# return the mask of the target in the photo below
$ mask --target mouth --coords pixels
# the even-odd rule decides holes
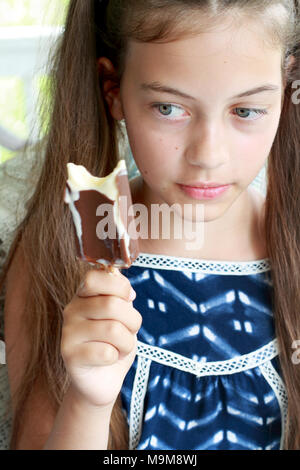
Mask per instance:
[[[209,185],[206,183],[193,183],[188,185],[179,184],[180,189],[189,197],[193,199],[200,200],[210,200],[215,199],[219,197],[225,193],[231,186],[231,184],[209,183]]]
[[[230,184],[226,183],[208,182],[193,182],[195,183],[182,184],[182,186],[190,187],[195,188],[206,189],[215,188],[219,188],[227,186],[229,186],[231,183]]]

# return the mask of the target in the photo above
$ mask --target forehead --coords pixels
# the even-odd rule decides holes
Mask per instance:
[[[282,52],[279,47],[271,47],[264,36],[264,31],[252,22],[235,27],[219,26],[210,31],[184,37],[171,42],[157,43],[144,43],[131,41],[129,45],[125,68],[125,75],[130,76],[135,83],[146,81],[160,81],[170,85],[170,82],[194,93],[203,92],[204,87],[208,96],[214,94],[217,90],[229,93],[233,90],[240,91],[246,87],[269,81],[281,83],[281,64]]]

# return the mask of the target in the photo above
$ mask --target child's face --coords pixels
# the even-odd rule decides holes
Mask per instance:
[[[239,29],[221,28],[212,32],[164,44],[142,43],[131,43],[121,87],[121,102],[131,147],[137,165],[146,184],[149,202],[174,204],[203,203],[205,207],[205,220],[212,220],[224,213],[245,190],[258,174],[268,158],[279,124],[283,86],[281,72],[281,50],[264,47],[257,28],[248,22]],[[214,182],[231,185],[227,192],[213,200],[196,200],[185,192],[180,185],[192,185],[198,182]],[[276,89],[237,98],[238,94],[269,84]],[[178,93],[150,90],[158,86],[178,89]],[[179,92],[190,96],[180,96]],[[264,110],[262,115],[259,110]]]

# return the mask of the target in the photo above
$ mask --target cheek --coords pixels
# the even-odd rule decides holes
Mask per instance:
[[[157,182],[157,178],[160,177],[160,179],[165,175],[170,175],[175,166],[176,156],[179,152],[179,146],[173,143],[171,144],[168,138],[157,135],[147,129],[146,130],[140,129],[131,129],[128,125],[127,129],[131,150],[137,166],[142,175],[147,179],[153,180]]]
[[[267,143],[265,138],[256,136],[255,138],[249,139],[240,146],[238,153],[235,153],[235,158],[234,167],[237,169],[239,176],[242,180],[246,178],[249,181],[256,177],[259,172],[265,163],[270,151],[270,145]]]
[[[256,175],[264,165],[271,151],[278,128],[279,120],[280,116],[270,121],[268,126],[263,128],[260,132],[256,131],[243,137],[238,143],[234,152],[236,167],[245,174],[246,168],[251,176]]]

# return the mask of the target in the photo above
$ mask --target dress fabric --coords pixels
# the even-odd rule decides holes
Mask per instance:
[[[246,262],[224,262],[200,260],[142,253],[129,269],[122,272],[130,281],[137,294],[133,305],[142,314],[143,322],[138,335],[138,345],[137,356],[125,379],[121,392],[122,403],[129,425],[129,449],[160,450],[277,450],[282,448],[287,408],[287,396],[280,372],[277,341],[275,337],[273,316],[271,306],[272,285],[269,259]]]

